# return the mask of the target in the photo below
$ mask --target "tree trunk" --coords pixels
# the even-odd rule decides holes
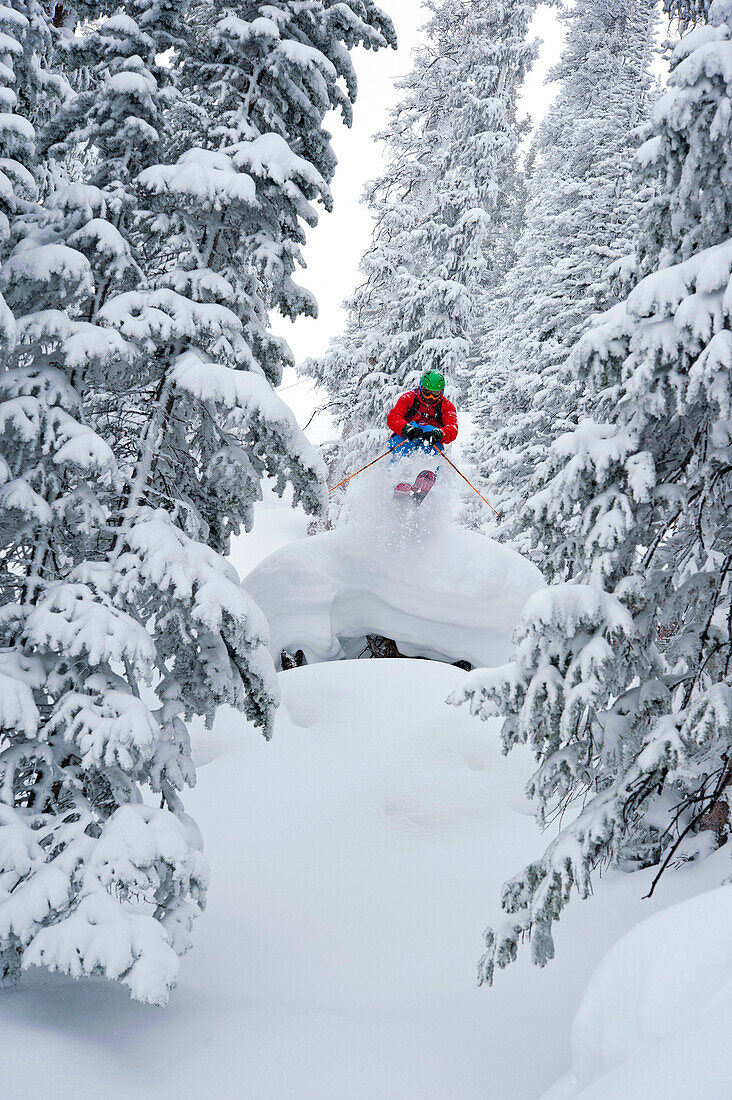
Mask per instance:
[[[10,943],[0,953],[0,990],[7,990],[13,988],[18,985],[21,975],[21,954],[20,947],[14,943]]]

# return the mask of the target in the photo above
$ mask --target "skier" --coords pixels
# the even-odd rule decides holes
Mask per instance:
[[[419,387],[402,395],[387,416],[387,424],[393,433],[390,443],[391,449],[399,448],[398,457],[407,456],[419,450],[432,454],[434,448],[441,448],[456,440],[458,433],[457,413],[454,405],[444,397],[445,380],[442,374],[434,371],[428,371],[422,376]],[[412,485],[405,482],[395,486],[395,499],[413,499],[416,505],[420,505],[436,481],[436,471],[422,470]]]

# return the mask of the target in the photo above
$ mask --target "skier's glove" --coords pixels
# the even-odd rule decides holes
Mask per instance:
[[[412,423],[407,423],[402,432],[402,437],[407,440],[414,440],[422,437],[422,433],[416,425]]]
[[[438,428],[433,428],[424,435],[425,440],[434,446],[441,444],[443,439],[443,432]]]

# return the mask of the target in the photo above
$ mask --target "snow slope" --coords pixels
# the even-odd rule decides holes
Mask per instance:
[[[113,984],[31,972],[17,991],[0,998],[2,1100],[41,1096],[59,1100],[126,1100],[173,1095],[179,1100],[345,1100],[534,1100],[570,1065],[569,1025],[592,970],[616,939],[648,912],[700,887],[694,868],[663,883],[652,903],[641,901],[649,876],[610,875],[600,883],[596,899],[573,905],[559,927],[556,962],[540,972],[522,958],[488,990],[474,984],[483,926],[495,916],[501,882],[537,852],[543,843],[522,796],[531,761],[520,752],[502,758],[495,727],[443,702],[463,674],[447,665],[418,661],[360,661],[317,665],[280,675],[284,701],[271,744],[229,712],[194,738],[201,779],[186,802],[202,829],[213,875],[209,906],[194,930],[195,950],[183,960],[182,982],[165,1011],[135,1004]]]
[[[513,628],[528,597],[544,584],[540,573],[532,564],[507,547],[452,522],[450,514],[452,484],[441,481],[419,510],[411,503],[391,500],[394,482],[413,478],[420,468],[430,464],[424,457],[379,470],[349,495],[350,520],[336,529],[280,548],[247,575],[244,584],[269,619],[272,655],[277,659],[283,649],[304,651],[309,663],[357,656],[364,648],[367,633],[394,639],[407,656],[428,656],[447,661],[467,660],[473,665],[497,665],[508,659]]]

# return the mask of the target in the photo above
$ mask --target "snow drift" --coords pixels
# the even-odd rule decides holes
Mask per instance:
[[[349,494],[349,520],[332,532],[326,532],[276,551],[249,574],[244,583],[269,620],[272,653],[277,660],[282,650],[302,649],[309,663],[356,657],[365,649],[367,634],[392,638],[405,656],[421,656],[450,662],[467,661],[474,666],[497,665],[508,659],[513,628],[528,597],[544,584],[539,570],[513,550],[451,521],[449,514],[449,487],[442,479],[421,507],[390,499],[394,482],[411,479],[430,462],[421,457],[383,469]]]
[[[732,884],[686,900],[652,916],[635,927],[610,950],[591,979],[572,1028],[573,1070],[544,1095],[544,1100],[616,1100],[621,1097],[662,1097],[666,1100],[719,1100],[732,1094],[732,1048],[729,1039],[732,1022]]]

